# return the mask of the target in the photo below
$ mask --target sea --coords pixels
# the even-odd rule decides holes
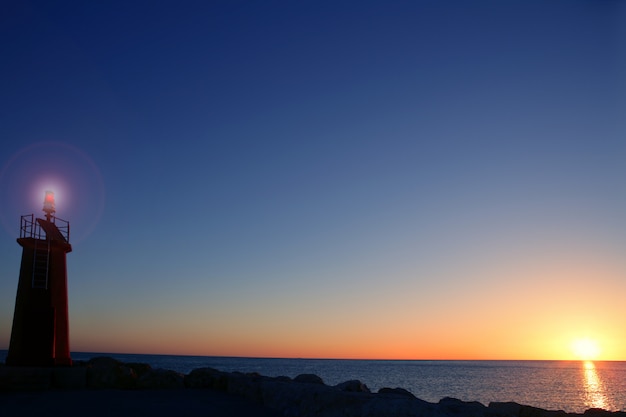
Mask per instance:
[[[71,358],[85,361],[97,356],[110,356],[124,362],[137,362],[150,364],[154,368],[170,369],[186,374],[196,368],[209,367],[228,372],[256,372],[262,375],[295,377],[300,374],[315,374],[321,377],[327,385],[333,385],[346,381],[356,379],[367,385],[372,392],[384,387],[407,389],[419,398],[434,403],[447,396],[466,401],[477,401],[487,406],[491,402],[505,402],[510,401],[551,410],[581,413],[590,408],[600,408],[613,411],[626,411],[626,362],[614,361],[501,361],[397,360],[294,359],[157,355],[81,352],[74,352]],[[7,351],[0,351],[0,362],[4,362]]]

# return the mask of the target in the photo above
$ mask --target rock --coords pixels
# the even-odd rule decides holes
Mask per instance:
[[[300,383],[283,381],[273,378],[260,380],[261,386],[262,404],[279,411],[285,416],[311,417],[360,416],[362,407],[370,398],[367,394],[340,391],[333,387],[317,383]]]
[[[337,416],[364,417],[368,417],[363,411],[365,405],[371,401],[372,397],[366,393],[361,393],[342,391],[337,390],[331,387],[325,387],[324,390],[317,391],[317,394],[304,396],[302,401],[299,405],[299,415],[310,417],[333,417]]]
[[[574,414],[569,414],[563,411],[552,411],[526,405],[519,404],[514,402],[493,402],[488,405],[488,410],[489,414],[504,417],[566,417],[569,415],[576,415]]]
[[[324,385],[322,378],[314,374],[301,374],[297,376],[296,376],[293,381],[296,382],[300,383],[319,384]]]
[[[133,362],[129,363],[125,363],[125,365],[133,370],[137,376],[138,377],[142,377],[143,375],[148,373],[153,370],[151,366],[149,364],[141,363],[136,363]]]
[[[613,412],[609,411],[599,408],[591,408],[586,410],[583,414],[584,416],[589,417],[614,417],[619,416],[621,417],[626,416],[626,412],[619,411]]]
[[[480,417],[484,416],[487,409],[482,403],[474,401],[475,402],[465,402],[461,400],[449,397],[445,397],[439,401],[438,405],[440,410],[449,414],[459,414],[465,417]]]
[[[350,380],[336,385],[335,387],[341,391],[350,392],[364,392],[369,393],[371,392],[367,386],[367,385],[358,380]]]
[[[299,399],[295,398],[296,389],[295,385],[292,380],[286,381],[276,378],[268,380],[262,382],[262,403],[267,406],[274,409],[279,410],[286,416],[297,415],[295,414],[297,400]]]
[[[96,368],[111,368],[123,365],[123,363],[111,357],[105,356],[101,356],[99,357],[95,357],[86,362],[87,367]]]
[[[563,411],[557,411],[547,410],[535,407],[524,405],[521,406],[520,413],[519,417],[564,417],[568,414]]]
[[[207,388],[226,391],[228,387],[228,381],[227,374],[225,373],[209,367],[199,368],[192,370],[189,374],[184,377],[184,385],[188,388]]]
[[[312,417],[410,417],[420,416],[437,417],[445,417],[436,405],[417,399],[405,390],[390,390],[392,395],[378,395],[364,390],[365,385],[358,381],[348,381],[333,387],[318,383],[294,383],[297,378],[293,382],[281,380],[277,378],[261,378],[255,383],[260,384],[261,401],[263,405],[277,410],[285,416]]]
[[[489,411],[499,416],[508,417],[506,416],[514,417],[518,417],[521,411],[522,405],[514,402],[491,402],[488,406]]]
[[[414,394],[403,388],[382,388],[377,392],[380,394],[390,395],[395,395],[412,398],[414,399],[416,398]]]
[[[262,386],[261,382],[264,377],[261,377],[258,373],[246,374],[235,372],[226,375],[227,383],[227,393],[250,400],[256,403],[263,403]]]
[[[125,365],[121,362],[109,357],[98,357],[89,361],[87,365],[87,388],[93,388],[97,389],[110,388],[128,389],[136,387],[137,376],[133,369]]]
[[[441,411],[437,405],[412,397],[405,395],[388,395],[394,393],[390,392],[389,394],[378,395],[374,395],[372,400],[366,403],[361,411],[360,415],[370,417],[386,417],[390,416],[399,417],[413,417],[417,416],[432,417],[443,417],[447,415]]]
[[[137,387],[144,389],[180,389],[185,388],[184,379],[184,375],[174,371],[162,369],[148,369],[137,380]]]

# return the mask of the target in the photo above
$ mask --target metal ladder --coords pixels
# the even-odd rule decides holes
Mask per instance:
[[[47,240],[47,247],[39,248],[36,241],[35,244],[33,260],[32,288],[47,289],[48,287],[49,260],[50,256],[50,240]]]

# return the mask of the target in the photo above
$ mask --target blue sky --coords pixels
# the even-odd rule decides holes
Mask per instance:
[[[601,323],[626,312],[608,301],[626,289],[626,220],[626,121],[626,7],[618,1],[213,2],[63,2],[9,1],[0,12],[1,65],[0,149],[3,237],[0,241],[0,348],[8,345],[21,248],[16,243],[20,215],[41,210],[29,187],[52,176],[57,183],[58,216],[71,222],[74,251],[68,256],[72,349],[262,356],[366,356],[442,357],[556,356],[541,345],[569,317],[588,317],[577,331],[603,339],[612,357],[626,357],[624,346],[610,340],[626,340],[618,325],[596,332]],[[484,338],[500,335],[512,345],[485,346],[463,332],[482,327]],[[538,326],[538,316],[551,317],[545,302],[564,306],[547,327]],[[520,318],[512,306],[535,305],[538,314]],[[588,316],[579,308],[588,294],[596,299]],[[458,338],[441,336],[436,327],[456,329]],[[526,347],[518,338],[538,341]],[[521,343],[529,354],[514,350]],[[371,344],[371,352],[355,346]]]

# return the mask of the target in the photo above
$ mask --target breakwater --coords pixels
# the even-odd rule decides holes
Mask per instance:
[[[211,368],[197,368],[186,374],[164,369],[153,369],[150,365],[139,363],[124,363],[109,357],[98,357],[87,361],[77,362],[74,367],[60,368],[26,368],[0,367],[0,390],[43,390],[98,389],[140,390],[161,389],[206,389],[226,392],[278,411],[284,416],[319,417],[349,416],[376,417],[380,416],[465,417],[563,417],[587,416],[598,417],[613,416],[626,417],[626,413],[606,411],[599,409],[590,409],[582,413],[568,413],[556,410],[548,410],[512,402],[493,402],[485,405],[478,402],[467,402],[451,398],[444,398],[435,403],[421,400],[405,389],[397,387],[386,387],[373,392],[359,380],[350,380],[334,385],[327,385],[319,376],[312,374],[302,374],[295,377],[268,377],[256,373],[226,372]]]

